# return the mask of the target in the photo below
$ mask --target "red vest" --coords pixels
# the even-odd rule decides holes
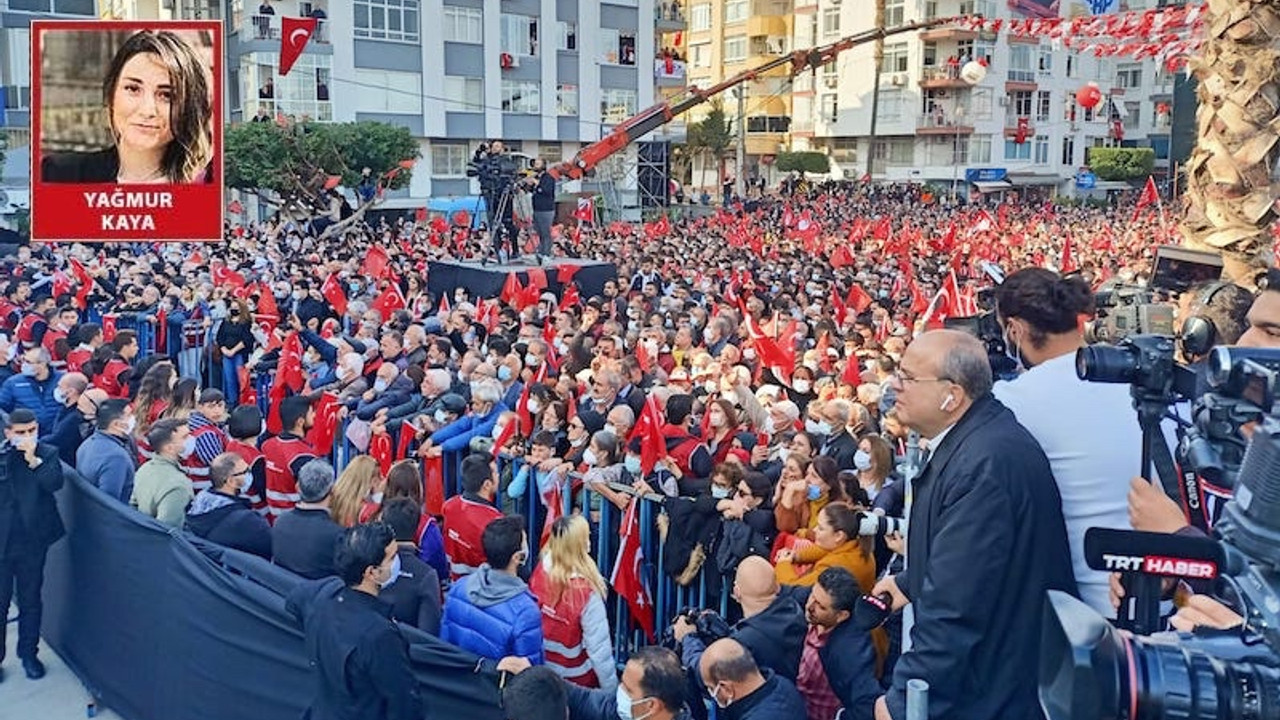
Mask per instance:
[[[266,499],[269,514],[268,519],[272,522],[286,512],[291,511],[300,498],[295,477],[291,468],[294,461],[301,457],[314,458],[315,454],[311,447],[303,440],[294,436],[284,437],[273,437],[263,444],[262,451],[266,464]]]
[[[486,560],[481,540],[484,529],[491,521],[503,517],[503,513],[494,506],[457,495],[445,501],[443,509],[444,548],[450,562],[450,574],[454,581],[477,570]]]
[[[694,477],[689,464],[692,455],[701,444],[701,440],[688,434],[683,428],[667,425],[662,430],[666,444],[668,457],[676,462],[683,475],[687,477]]]
[[[42,341],[42,346],[48,350],[55,364],[58,364],[65,360],[65,356],[60,356],[56,349],[57,340],[67,338],[67,332],[50,326],[46,331]]]
[[[34,343],[34,332],[36,323],[45,322],[45,318],[35,313],[28,313],[22,319],[17,329],[17,338],[25,346],[32,346]]]
[[[21,316],[22,307],[11,302],[6,298],[0,298],[0,328],[7,330],[12,330],[16,326],[15,317]]]
[[[70,372],[83,372],[84,365],[89,362],[92,356],[92,350],[80,347],[68,351],[66,359],[66,369]]]
[[[100,375],[94,378],[93,382],[94,386],[103,389],[111,398],[120,399],[127,399],[129,392],[127,382],[121,382],[121,376],[130,371],[129,364],[117,356],[108,362]]]
[[[225,450],[239,455],[248,465],[255,478],[260,474],[259,469],[265,462],[262,452],[252,445],[235,439],[229,439],[226,444]],[[252,487],[243,494],[249,501],[255,511],[264,516],[268,516],[268,510],[264,495],[264,488],[259,488],[256,480]]]
[[[197,493],[202,490],[207,489],[212,485],[209,479],[209,467],[199,456],[197,452],[193,452],[181,461],[184,470],[192,481],[193,491]],[[214,424],[205,424],[191,430],[190,436],[197,439],[202,436],[212,434],[221,436],[221,445],[225,448],[227,441],[227,435]]]
[[[599,687],[598,678],[592,666],[584,642],[582,616],[594,590],[585,578],[577,577],[571,578],[568,587],[559,592],[553,586],[544,569],[544,565],[540,561],[529,581],[530,590],[538,599],[542,617],[543,643],[546,663],[567,681],[583,687],[594,688]]]

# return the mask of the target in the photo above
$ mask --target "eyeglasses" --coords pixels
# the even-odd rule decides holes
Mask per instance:
[[[893,375],[894,379],[899,385],[904,386],[914,383],[927,382],[951,382],[950,378],[942,377],[918,377],[898,369]]]

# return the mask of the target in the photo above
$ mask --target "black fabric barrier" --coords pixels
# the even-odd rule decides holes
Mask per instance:
[[[428,265],[427,290],[438,297],[443,293],[451,298],[454,290],[460,286],[468,291],[472,298],[498,298],[510,273],[515,273],[522,286],[528,286],[528,264],[493,264],[483,265],[475,261],[432,261]],[[542,267],[546,274],[548,285],[547,290],[560,296],[564,286],[558,280],[557,265],[565,264],[576,265],[580,267],[574,277],[583,299],[602,294],[604,285],[608,280],[617,280],[617,267],[611,263],[577,259],[555,258]]]
[[[233,717],[260,720],[293,720],[302,716],[315,688],[300,629],[284,609],[284,596],[301,580],[292,574],[254,556],[222,548],[163,525],[101,494],[72,471],[58,500],[69,535],[50,549],[46,572],[43,634],[100,703],[130,720],[226,720]],[[501,720],[497,678],[488,662],[486,670],[476,674],[477,657],[411,628],[404,628],[428,717]]]

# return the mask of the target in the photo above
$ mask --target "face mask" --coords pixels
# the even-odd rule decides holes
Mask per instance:
[[[586,442],[588,438],[585,432],[577,439],[570,439],[571,446],[576,448],[582,446]]]
[[[871,469],[872,465],[872,461],[871,456],[866,451],[859,450],[855,453],[854,462],[855,468],[860,471],[866,471]]]
[[[714,428],[720,428],[725,426],[725,419],[723,415],[718,413],[709,415],[709,425]]]
[[[61,388],[55,388],[53,394],[55,401],[60,404],[65,404],[67,399],[65,394]]]
[[[387,578],[380,582],[380,588],[384,589],[390,586],[397,580],[401,573],[401,562],[398,553],[393,559],[389,570]]]
[[[525,365],[532,367],[536,367],[541,364],[541,359],[537,356],[531,353],[526,353],[524,357],[524,361]]]
[[[831,435],[833,429],[830,423],[829,423],[824,420],[817,423],[816,432],[822,435]]]
[[[1027,368],[1021,355],[1020,348],[1016,343],[1012,341],[1009,335],[1009,325],[1002,332],[1002,336],[1005,347],[1005,355],[1015,363],[1017,371],[1020,372]]]
[[[196,450],[196,438],[194,437],[188,436],[184,442],[181,452],[181,458],[187,458]]]
[[[247,494],[250,491],[253,480],[253,475],[251,471],[242,474],[241,479],[241,484],[240,491]]]
[[[728,498],[731,494],[731,489],[729,488],[713,485],[711,488],[711,495],[717,499],[723,499]]]
[[[127,420],[125,425],[126,433],[131,435],[136,428],[137,422],[136,416],[130,416]]]
[[[592,467],[596,466],[598,459],[593,449],[587,448],[584,452],[582,458],[585,464]]]
[[[704,388],[705,392],[709,395],[717,393],[718,387],[718,383],[715,381],[709,381],[704,382]]]
[[[375,492],[370,495],[370,500],[375,504],[381,505],[384,496],[384,492]]]
[[[805,419],[805,431],[811,434],[822,434],[819,430],[819,422],[812,419]]]
[[[301,300],[305,298],[307,294],[303,291],[296,291],[292,293],[295,300]]]
[[[808,393],[811,388],[811,381],[804,379],[798,379],[793,382],[793,387],[796,392],[802,394]]]
[[[503,365],[498,368],[497,373],[497,378],[502,382],[506,382],[510,380],[512,376],[512,371],[509,366]]]
[[[614,435],[615,437],[619,434],[615,425],[611,423],[606,423],[602,428],[604,431]]]
[[[37,370],[34,364],[24,362],[21,365],[21,375],[28,377],[35,377],[37,374]]]
[[[539,413],[542,408],[541,403],[535,399],[530,399],[527,404],[527,407],[530,413],[535,414]]]
[[[640,475],[642,471],[641,459],[639,457],[628,455],[624,460],[624,467],[628,473],[634,476]]]
[[[710,696],[719,708],[724,709],[728,708],[732,703],[733,699],[731,695],[726,702],[721,702],[719,695],[720,688],[723,683],[718,683],[711,689]]]
[[[351,295],[359,294],[361,287],[360,283],[353,282],[348,285]]]
[[[742,353],[744,359],[749,360],[753,360],[757,357],[755,349],[753,347],[749,347],[744,349]]]
[[[505,425],[500,423],[495,424],[491,433],[493,439],[498,440],[503,434],[505,430]]]
[[[821,498],[822,492],[822,488],[812,485],[807,485],[807,499],[810,501],[815,501]]]
[[[383,379],[377,379],[374,383],[373,388],[375,392],[380,393],[386,390],[388,386],[388,382]]]
[[[619,720],[645,720],[655,713],[653,709],[639,716],[632,716],[633,703],[637,704],[651,701],[653,699],[647,697],[633,702],[625,691],[623,687],[619,686],[616,692],[616,707]]]

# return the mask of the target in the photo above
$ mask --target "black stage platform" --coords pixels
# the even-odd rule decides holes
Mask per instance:
[[[562,288],[560,268],[565,266],[578,268],[571,277],[578,285],[583,300],[602,293],[604,284],[618,277],[615,264],[591,260],[566,258],[549,259],[540,267],[532,256],[515,259],[505,264],[491,263],[482,265],[477,261],[444,261],[430,262],[428,267],[427,290],[438,297],[442,292],[451,297],[457,287],[464,287],[472,298],[495,298],[500,295],[509,274],[515,272],[522,286],[529,285],[529,270],[540,268],[545,272],[548,290],[559,295]]]

